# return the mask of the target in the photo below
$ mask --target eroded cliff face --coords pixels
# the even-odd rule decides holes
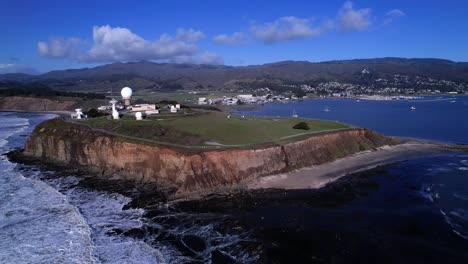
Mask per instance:
[[[324,134],[311,137],[303,140],[281,145],[267,146],[255,149],[239,149],[196,151],[179,150],[164,146],[143,144],[92,130],[84,126],[68,123],[59,119],[53,119],[38,125],[26,142],[24,155],[55,162],[64,162],[71,165],[85,166],[97,172],[101,175],[116,175],[138,181],[155,181],[175,187],[180,193],[210,189],[218,186],[235,184],[244,179],[258,177],[293,170],[299,168],[328,162],[361,151],[393,143],[391,139],[366,129],[355,129]]]

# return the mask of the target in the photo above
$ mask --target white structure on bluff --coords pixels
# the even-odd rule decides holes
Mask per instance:
[[[208,104],[207,99],[208,98],[200,97],[198,100],[198,105],[207,105]]]
[[[156,105],[154,104],[137,104],[132,106],[132,110],[133,112],[144,111],[156,110]]]
[[[181,109],[181,108],[180,104],[176,104],[175,107],[177,109]]]
[[[143,118],[143,116],[141,112],[136,112],[135,115],[136,120],[142,120]]]
[[[177,113],[177,109],[174,105],[170,105],[170,112],[173,113]]]
[[[130,101],[133,93],[132,89],[129,87],[124,87],[123,89],[122,87],[121,94],[124,101],[125,106],[129,106],[130,105]]]
[[[159,114],[159,110],[157,109],[153,110],[146,110],[145,113],[147,115],[155,114]]]
[[[80,119],[88,117],[86,116],[82,113],[82,109],[75,109],[76,113],[75,114],[71,114],[71,119]]]
[[[119,115],[118,111],[117,111],[115,106],[117,102],[115,99],[113,99],[108,103],[112,104],[112,118],[115,119],[119,119]]]

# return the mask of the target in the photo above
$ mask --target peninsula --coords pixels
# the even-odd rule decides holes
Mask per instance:
[[[301,168],[329,162],[362,151],[375,149],[381,146],[395,144],[394,140],[367,129],[351,127],[347,125],[335,122],[295,118],[263,118],[232,115],[228,117],[225,113],[206,111],[194,111],[190,113],[154,118],[137,121],[129,117],[113,120],[106,117],[69,121],[65,121],[60,118],[48,120],[37,126],[28,139],[22,154],[26,157],[81,167],[94,172],[99,177],[123,178],[140,182],[155,182],[170,188],[177,194],[214,190],[219,187],[235,185],[245,180],[292,171]],[[309,130],[293,129],[294,124],[305,122],[310,128]]]

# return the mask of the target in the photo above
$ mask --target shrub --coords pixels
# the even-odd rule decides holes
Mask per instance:
[[[97,110],[93,108],[89,109],[87,112],[83,113],[85,114],[90,118],[95,118],[103,116],[105,116],[108,114],[106,113],[100,112]]]
[[[310,129],[309,125],[305,122],[301,122],[293,126],[293,129],[299,129],[308,130]]]

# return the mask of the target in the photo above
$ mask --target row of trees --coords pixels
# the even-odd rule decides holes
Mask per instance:
[[[59,91],[46,87],[42,85],[26,85],[10,84],[0,83],[0,96],[23,96],[46,97],[59,97],[57,96],[66,97],[72,97],[90,99],[105,99],[105,95],[103,94],[89,93],[85,93],[65,91]]]

